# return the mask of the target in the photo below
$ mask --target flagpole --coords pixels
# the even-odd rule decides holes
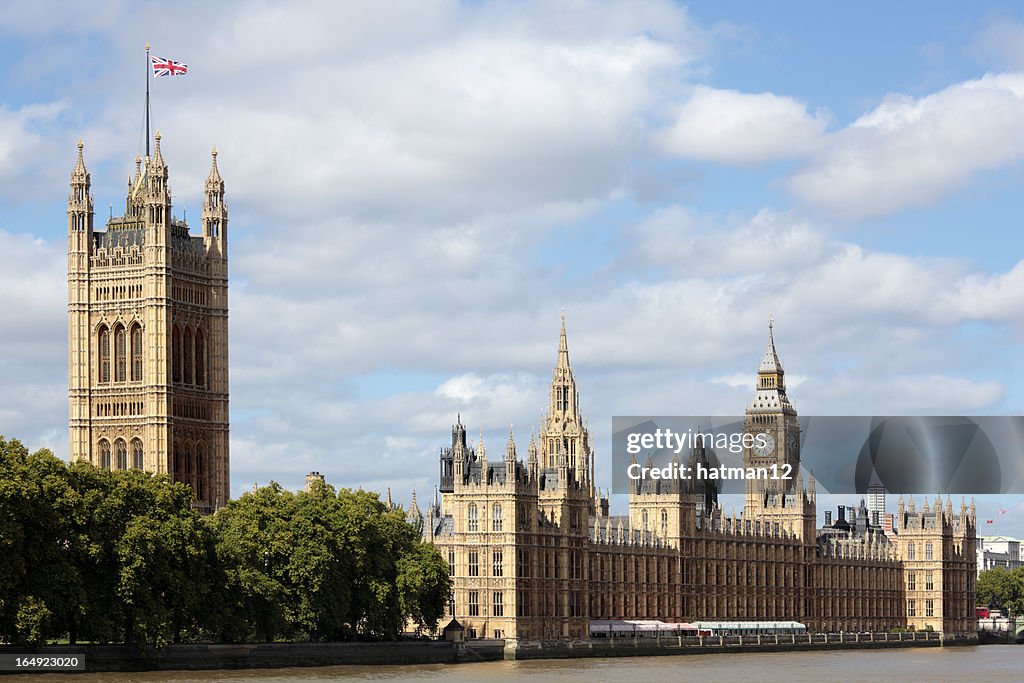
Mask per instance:
[[[150,88],[149,81],[150,59],[149,55],[150,51],[150,44],[147,42],[145,46],[146,52],[146,110],[145,114],[146,126],[146,157],[150,157]]]

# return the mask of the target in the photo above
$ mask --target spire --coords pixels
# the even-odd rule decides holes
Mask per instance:
[[[561,314],[561,324],[559,344],[559,353],[560,359],[564,353],[567,363],[567,356],[568,352],[567,347],[567,341],[565,321],[565,312],[563,307]],[[79,149],[81,150],[81,143],[80,141]]]
[[[159,130],[157,130],[154,137],[155,143],[153,156],[151,161],[155,166],[160,167],[165,166],[161,150],[161,134]]]
[[[216,147],[213,147],[211,151],[212,162],[211,163],[211,169],[207,180],[207,184],[221,181],[219,170],[217,164],[217,158],[218,152]]]
[[[763,359],[759,368],[759,373],[783,373],[783,369],[776,350],[773,335],[774,317],[769,314],[769,325],[768,344]]]
[[[774,413],[781,412],[785,414],[795,415],[795,411],[786,394],[784,375],[784,371],[775,346],[773,331],[774,325],[774,318],[769,315],[769,328],[767,348],[758,369],[755,398],[748,408],[748,413]]]
[[[516,458],[516,450],[514,440],[513,429],[511,423],[510,425],[509,434],[506,449],[506,460],[510,460],[514,461]]]
[[[85,166],[83,153],[84,145],[84,141],[80,138],[77,144],[77,159],[71,175],[72,182],[84,182],[88,174]]]

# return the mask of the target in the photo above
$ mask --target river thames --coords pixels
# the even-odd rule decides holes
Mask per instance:
[[[309,683],[332,681],[461,681],[476,683],[522,680],[534,683],[636,683],[693,680],[740,683],[846,681],[878,680],[882,683],[914,681],[940,682],[983,681],[1020,681],[1024,675],[1024,646],[1006,645],[988,646],[818,652],[750,653],[595,659],[551,660],[415,666],[343,666],[262,670],[183,672],[156,672],[132,674],[89,674],[50,676],[18,676],[10,680],[55,681],[80,683],[98,681],[201,683],[215,682],[278,683],[297,680]]]

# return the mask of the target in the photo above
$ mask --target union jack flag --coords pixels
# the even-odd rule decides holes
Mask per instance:
[[[150,57],[154,78],[159,77],[168,76],[183,75],[187,73],[188,68],[186,64],[163,58],[152,56]]]

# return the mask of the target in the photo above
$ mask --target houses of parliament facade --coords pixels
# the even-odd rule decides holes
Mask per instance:
[[[448,611],[473,635],[525,640],[587,639],[590,619],[725,620],[796,620],[817,631],[875,631],[909,627],[961,634],[975,633],[975,509],[962,503],[956,512],[950,501],[898,506],[895,541],[880,534],[817,529],[815,483],[799,476],[786,489],[748,480],[743,515],[725,515],[713,494],[673,481],[645,482],[630,493],[628,516],[614,517],[595,485],[594,453],[570,360],[563,318],[545,417],[521,458],[511,432],[505,447],[489,456],[482,440],[473,447],[460,418],[440,456],[440,493],[422,513],[413,499],[409,513],[450,563],[454,589]],[[198,509],[207,513],[226,505],[229,495],[227,207],[215,149],[204,189],[200,234],[192,235],[186,221],[173,217],[168,171],[157,132],[153,156],[138,158],[128,183],[123,216],[109,216],[105,230],[95,230],[90,178],[80,141],[68,199],[69,457],[109,469],[136,469],[163,474],[192,488]],[[745,431],[772,434],[774,452],[744,452],[745,463],[790,465],[800,473],[799,420],[786,392],[785,375],[770,330],[768,346],[754,382],[755,396],[746,411]]]
[[[192,487],[197,508],[208,513],[226,504],[229,497],[227,237],[228,214],[215,148],[205,186],[200,235],[191,235],[186,221],[173,217],[169,176],[157,131],[153,154],[136,158],[134,174],[129,178],[123,216],[109,216],[105,230],[95,230],[91,177],[85,165],[81,140],[71,177],[68,204],[68,306],[70,459],[86,460],[106,469],[136,469],[165,474]]]
[[[854,533],[847,528],[817,528],[815,481],[799,474],[783,489],[763,480],[747,480],[743,515],[725,515],[712,493],[675,480],[646,481],[631,488],[627,516],[611,516],[608,501],[594,486],[594,454],[569,357],[564,317],[545,415],[522,459],[511,430],[503,450],[490,454],[482,440],[471,446],[460,416],[451,433],[451,444],[440,452],[440,494],[421,512],[414,497],[408,513],[449,562],[454,588],[448,611],[472,636],[532,641],[590,638],[589,619],[678,621],[801,621],[811,632],[876,631],[905,628],[974,635],[976,509],[961,502],[959,510],[938,498],[918,509],[900,499],[896,520],[898,535],[889,539],[877,526]],[[799,420],[786,392],[785,377],[770,327],[768,346],[753,383],[754,396],[745,413],[744,432],[769,434],[776,445],[772,453],[744,451],[744,465],[789,464],[800,473]]]

